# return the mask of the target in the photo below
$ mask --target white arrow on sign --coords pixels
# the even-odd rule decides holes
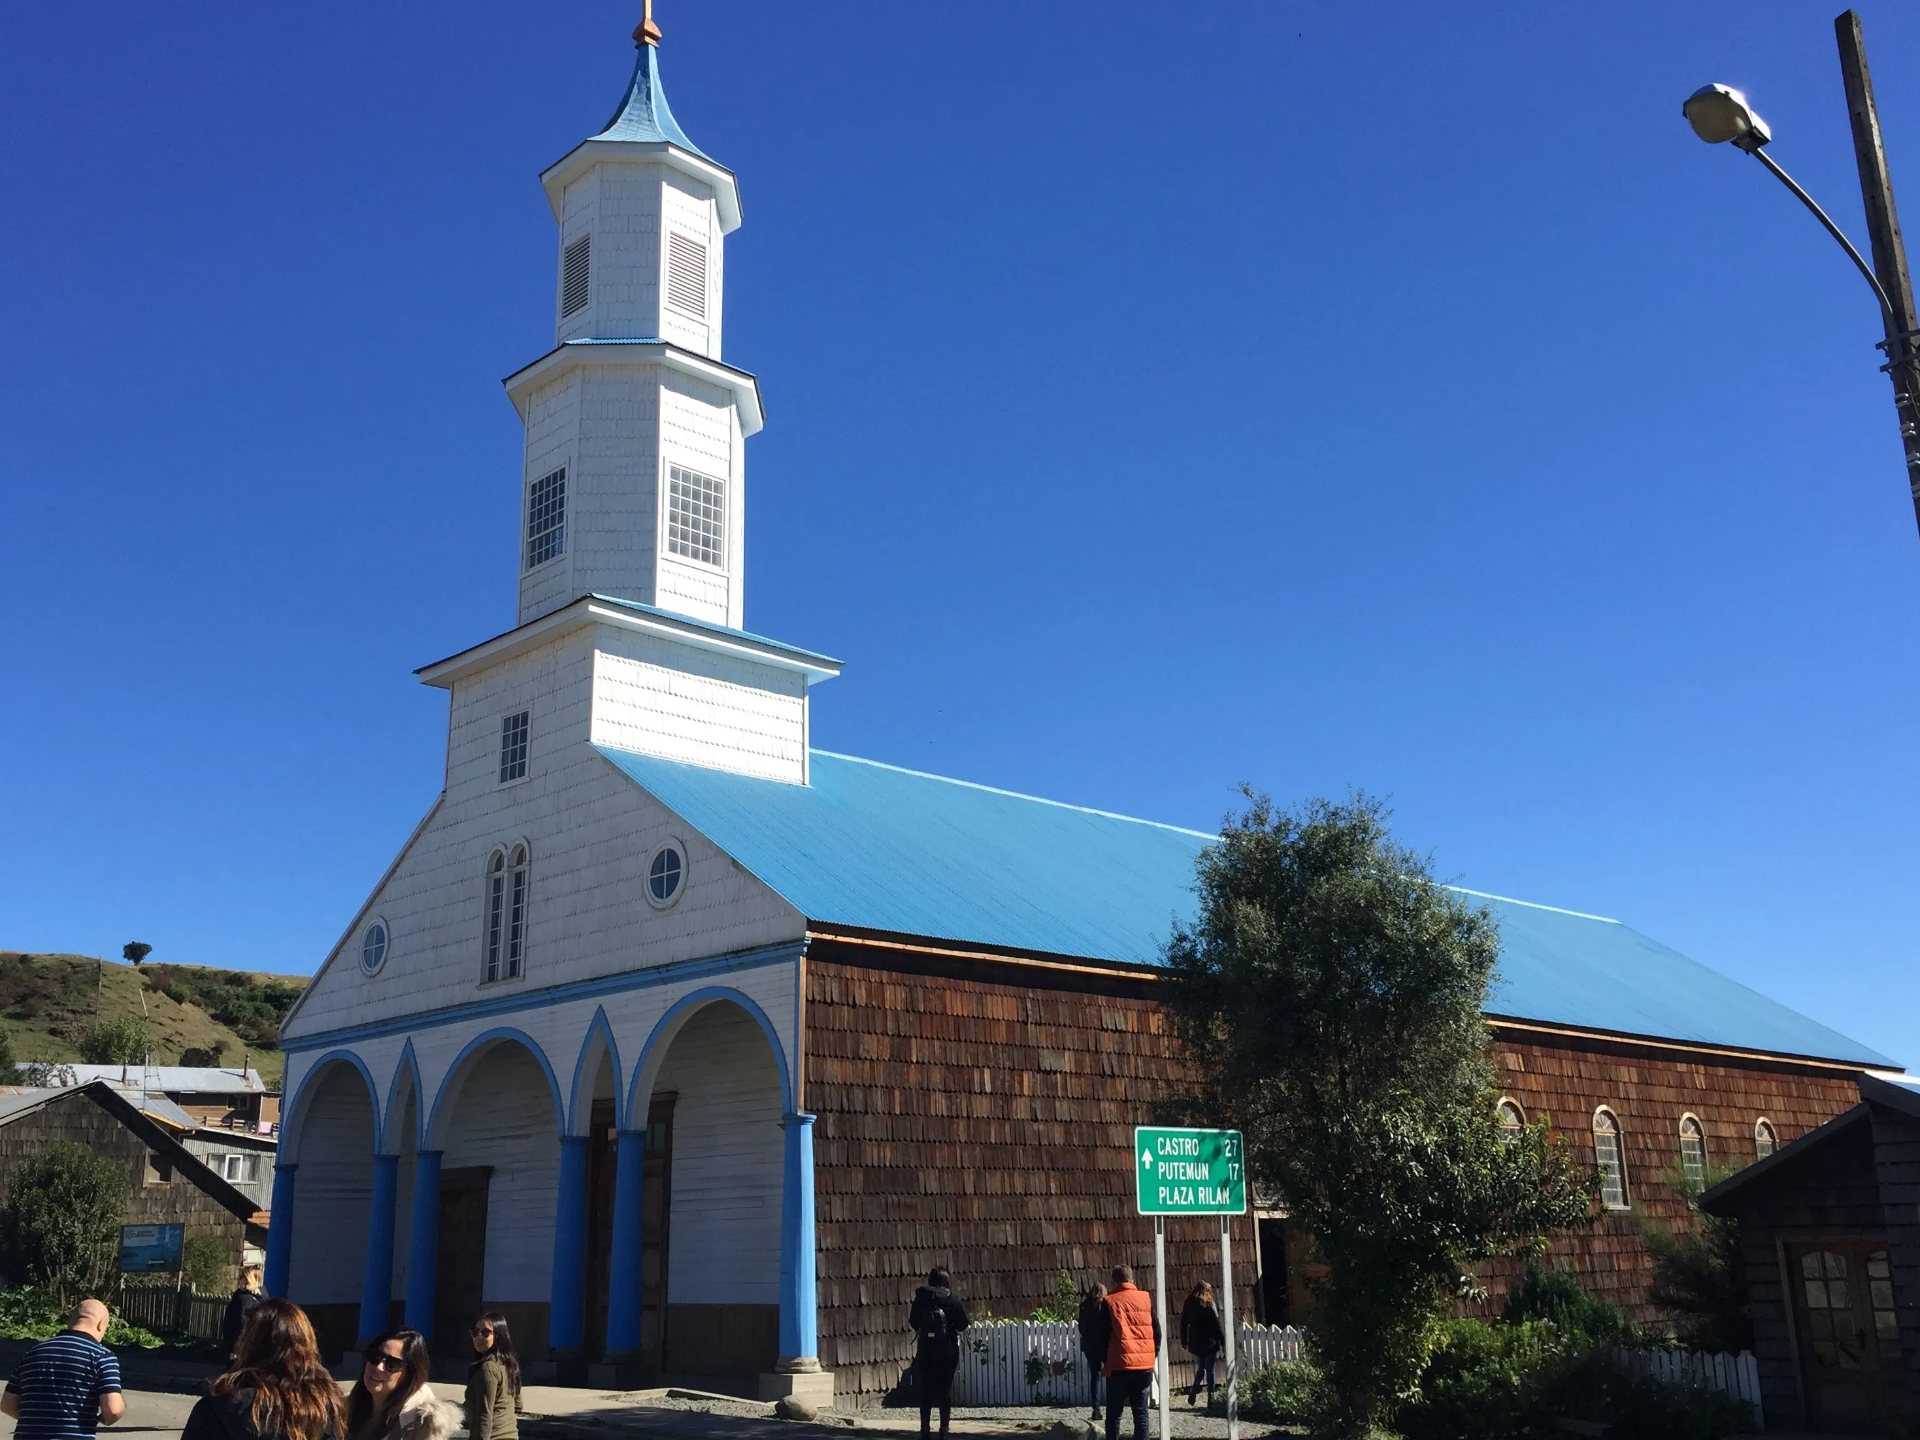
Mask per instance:
[[[1153,1162],[1150,1150],[1143,1149],[1141,1156],[1141,1162],[1143,1169],[1151,1169]]]

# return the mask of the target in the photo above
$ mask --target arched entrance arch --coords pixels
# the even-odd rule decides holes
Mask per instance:
[[[607,1344],[637,1350],[643,1369],[735,1373],[770,1371],[780,1351],[785,1153],[782,1127],[791,1107],[792,1081],[778,1032],[750,996],[717,987],[685,995],[657,1022],[639,1058],[627,1102],[612,1245]]]
[[[345,1348],[357,1337],[379,1167],[376,1163],[382,1129],[375,1084],[363,1059],[349,1050],[325,1054],[308,1069],[288,1107],[275,1183],[273,1239],[269,1261],[268,1288],[307,1307],[326,1350]]]
[[[473,1036],[456,1056],[428,1109],[411,1178],[405,1319],[447,1351],[483,1309],[505,1313],[523,1350],[538,1355],[548,1349],[554,1204],[566,1107],[550,1061],[540,1045],[518,1029],[501,1027]]]

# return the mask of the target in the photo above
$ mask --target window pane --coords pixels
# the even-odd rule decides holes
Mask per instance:
[[[684,556],[722,569],[725,564],[724,481],[676,465],[669,465],[667,546],[670,553]]]
[[[565,546],[565,525],[566,471],[563,467],[534,481],[529,490],[527,512],[526,569],[531,569],[562,554]]]

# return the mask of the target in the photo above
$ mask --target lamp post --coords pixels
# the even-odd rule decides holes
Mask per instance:
[[[1799,199],[1846,252],[1874,292],[1881,308],[1885,337],[1877,346],[1887,354],[1885,369],[1892,381],[1916,523],[1920,527],[1920,325],[1892,190],[1859,18],[1851,9],[1836,18],[1835,27],[1874,262],[1871,267],[1822,208],[1765,152],[1772,133],[1741,92],[1717,83],[1698,90],[1683,104],[1683,114],[1702,142],[1727,143],[1753,156]]]

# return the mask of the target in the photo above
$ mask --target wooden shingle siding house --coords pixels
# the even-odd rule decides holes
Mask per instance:
[[[213,1234],[223,1242],[235,1276],[249,1249],[265,1246],[268,1218],[252,1198],[224,1180],[181,1142],[179,1128],[160,1122],[142,1111],[138,1104],[105,1083],[96,1081],[75,1087],[16,1089],[0,1092],[0,1194],[4,1194],[15,1165],[58,1142],[74,1143],[121,1166],[127,1174],[126,1224],[183,1224],[187,1235]]]
[[[763,422],[756,380],[720,358],[724,243],[741,218],[735,177],[693,146],[665,106],[653,34],[643,31],[634,76],[615,119],[542,175],[556,223],[556,348],[506,381],[525,426],[517,625],[419,673],[450,696],[445,786],[280,1029],[288,1061],[267,1286],[308,1306],[335,1351],[403,1317],[452,1357],[480,1308],[506,1312],[526,1355],[561,1372],[759,1372],[764,1393],[885,1393],[908,1360],[904,1305],[929,1264],[951,1264],[976,1308],[1024,1314],[1067,1268],[1078,1277],[1150,1254],[1150,1227],[1131,1214],[1131,1126],[1148,1121],[1183,1073],[1158,991],[1160,948],[1183,915],[1206,834],[942,778],[814,748],[809,696],[841,663],[743,629],[744,442]],[[1486,896],[1506,939],[1493,1023],[1512,1105],[1594,1148],[1602,1112],[1625,1204],[1662,1203],[1657,1177],[1691,1115],[1715,1164],[1764,1116],[1785,1140],[1850,1104],[1850,1075],[1885,1058],[1611,921]],[[1237,1305],[1281,1295],[1283,1216],[1235,1221]],[[1643,1256],[1618,1225],[1570,1255],[1611,1294],[1644,1305]],[[1212,1247],[1210,1226],[1172,1225],[1175,1282],[1197,1279]]]

